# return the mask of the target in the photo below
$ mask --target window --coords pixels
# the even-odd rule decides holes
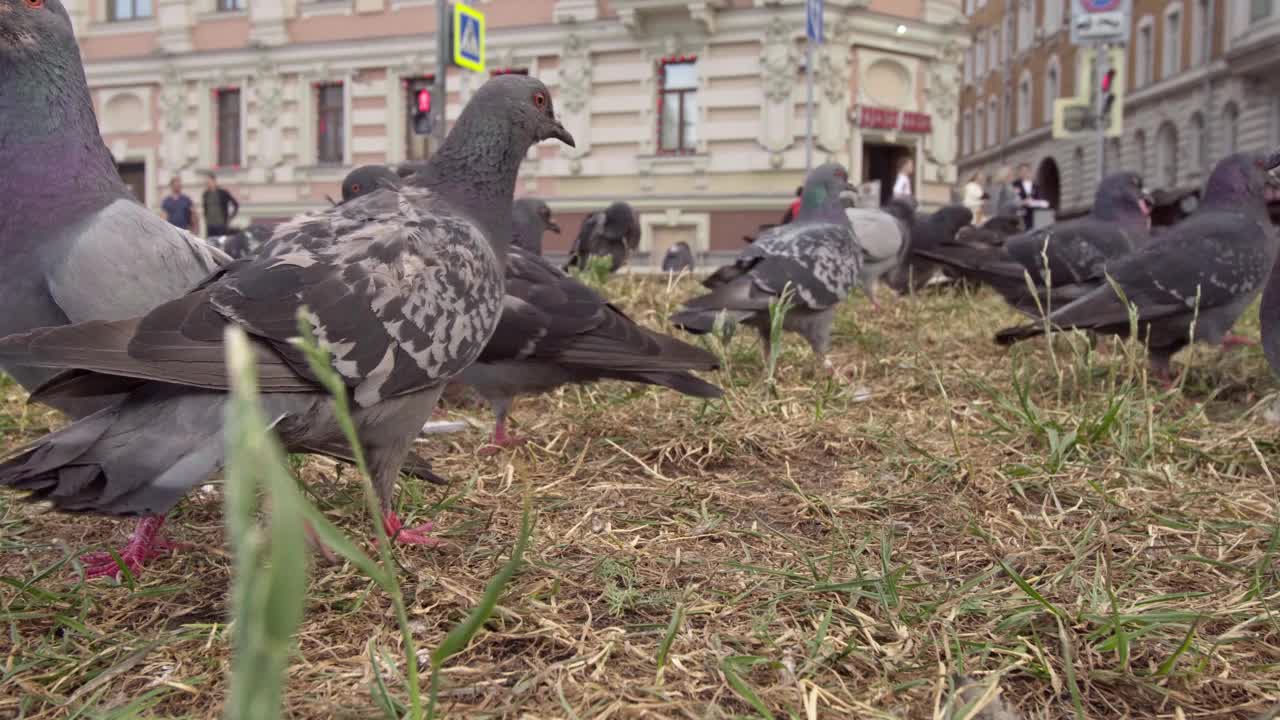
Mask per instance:
[[[1017,10],[1018,14],[1017,23],[1017,39],[1016,46],[1020,52],[1030,47],[1034,38],[1035,16],[1035,3],[1030,0],[1020,0]]]
[[[987,133],[987,146],[993,146],[997,144],[998,132],[998,105],[995,98],[990,98],[988,102]]]
[[[339,83],[321,84],[316,87],[317,99],[317,162],[327,164],[339,164],[344,162],[344,141],[345,129],[343,84]]]
[[[1178,182],[1178,141],[1176,128],[1170,123],[1165,122],[1157,132],[1157,176],[1162,187],[1170,189],[1175,188]]]
[[[1018,94],[1016,127],[1018,133],[1023,133],[1030,129],[1032,109],[1032,85],[1029,71],[1024,71],[1018,86]]]
[[[1106,172],[1111,173],[1123,169],[1124,167],[1121,142],[1120,138],[1113,138],[1108,141],[1105,149],[1106,155]]]
[[[961,141],[962,155],[967,155],[973,152],[973,117],[971,111],[965,111],[962,118],[961,131]]]
[[[1135,87],[1144,87],[1152,82],[1153,65],[1154,61],[1153,42],[1153,20],[1148,16],[1140,20],[1134,48],[1135,66],[1134,71]]]
[[[1180,0],[1178,0],[1178,5],[1166,11],[1163,40],[1162,78],[1169,78],[1181,71],[1182,30]]]
[[[245,10],[247,6],[247,0],[217,0],[217,6],[216,8],[218,12],[232,12]]]
[[[974,76],[974,59],[975,55],[974,48],[971,46],[966,49],[963,61],[963,79],[966,84],[972,83]]]
[[[1044,0],[1044,10],[1043,25],[1046,35],[1052,34],[1061,30],[1063,23],[1063,4],[1062,0]]]
[[[1053,57],[1049,61],[1043,88],[1044,101],[1043,106],[1043,123],[1049,123],[1053,122],[1055,102],[1060,92],[1060,83],[1059,64],[1057,58]]]
[[[1197,172],[1203,172],[1207,169],[1209,146],[1208,129],[1201,113],[1196,112],[1191,115],[1190,126],[1191,153],[1189,153],[1192,163],[1193,170]]]
[[[1004,93],[1004,109],[1001,121],[1001,132],[1000,139],[1006,140],[1012,137],[1015,133],[1015,122],[1014,91],[1007,89]]]
[[[1274,0],[1251,0],[1250,15],[1251,22],[1255,22],[1268,19],[1271,17],[1274,11]]]
[[[974,0],[964,0],[964,13],[967,15],[972,15],[974,8]]]
[[[1224,138],[1224,146],[1223,150],[1226,155],[1233,154],[1237,151],[1238,145],[1238,120],[1239,112],[1237,106],[1232,102],[1228,102],[1225,106],[1223,112]]]
[[[432,88],[434,80],[430,76],[407,79],[403,82],[406,103],[405,108],[406,114],[405,129],[406,133],[405,148],[405,161],[423,161],[429,159],[430,153],[429,136],[417,134],[414,130],[414,117],[417,111],[418,94],[420,90]]]
[[[108,20],[113,21],[125,21],[153,17],[152,0],[109,0],[108,7]]]
[[[1144,130],[1138,130],[1135,134],[1135,148],[1136,156],[1134,166],[1137,172],[1145,178],[1147,171],[1146,138]]]
[[[987,47],[985,37],[980,32],[975,40],[976,63],[975,64],[975,77],[980,79],[985,75],[986,69]]]
[[[237,167],[242,164],[241,145],[241,90],[234,88],[215,90],[216,122],[216,157],[218,167]]]
[[[698,81],[696,63],[693,59],[682,58],[674,60],[663,60],[660,65],[659,128],[659,151],[671,153],[691,153],[695,151],[697,139],[697,118],[698,114],[697,93]]]
[[[1003,45],[1002,57],[1007,60],[1013,57],[1014,53],[1014,17],[1007,13],[1004,18]]]
[[[976,117],[974,133],[974,144],[975,150],[986,146],[986,115],[984,103],[980,100],[976,109]]]
[[[1000,26],[993,27],[988,35],[988,69],[993,72],[1001,61],[1001,42],[1000,44],[1001,31]]]
[[[1191,32],[1192,52],[1192,60],[1193,66],[1198,66],[1207,62],[1210,56],[1212,41],[1207,37],[1208,27],[1207,20],[1210,0],[1194,0]]]

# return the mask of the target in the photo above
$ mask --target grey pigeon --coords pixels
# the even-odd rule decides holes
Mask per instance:
[[[585,218],[572,248],[566,269],[575,267],[585,269],[591,256],[602,256],[611,258],[610,272],[616,272],[625,265],[631,253],[638,249],[641,231],[638,219],[633,209],[628,203],[619,201],[611,204],[605,210],[592,213]]]
[[[506,422],[512,402],[518,396],[546,392],[567,384],[579,384],[612,379],[667,387],[697,398],[719,398],[723,391],[689,373],[693,370],[713,370],[719,368],[716,355],[663,334],[643,328],[589,287],[571,277],[540,256],[519,247],[511,247],[505,271],[505,293],[499,326],[477,360],[458,376],[461,382],[474,388],[493,408],[496,418],[492,444],[481,450],[486,454],[523,442],[507,433]],[[522,211],[518,200],[513,210],[518,228]],[[526,205],[534,209],[547,206],[539,201]]]
[[[184,294],[229,259],[206,241],[171,225],[138,202],[119,176],[112,157],[101,138],[70,20],[59,0],[36,3],[6,0],[0,4],[0,308],[0,336],[46,327],[95,320],[118,320],[139,315]],[[55,372],[6,358],[3,369],[30,391],[51,378]],[[83,417],[111,402],[103,398],[59,397],[55,406],[74,417]]]
[[[868,298],[876,309],[881,309],[876,293],[881,279],[897,269],[905,258],[909,249],[910,230],[904,221],[880,209],[849,207],[845,211],[862,251],[862,268],[859,274],[859,282]]]
[[[346,175],[341,185],[341,192],[344,203],[383,187],[397,187],[400,183],[400,177],[395,171],[384,165],[366,165],[355,169]]]
[[[0,359],[71,370],[37,391],[39,398],[126,393],[126,399],[33,443],[0,464],[0,484],[21,489],[63,511],[147,516],[120,556],[135,570],[147,559],[161,519],[186,492],[222,467],[221,423],[228,384],[223,345],[224,330],[234,323],[249,333],[257,356],[263,405],[287,450],[306,453],[344,443],[330,401],[292,341],[301,307],[350,392],[355,425],[364,446],[388,531],[400,542],[433,544],[425,529],[405,530],[392,507],[393,489],[409,449],[446,383],[477,357],[496,328],[504,294],[502,276],[511,234],[512,199],[520,162],[534,142],[551,138],[574,142],[554,116],[550,94],[543,84],[529,76],[507,75],[491,79],[477,91],[428,165],[400,189],[383,188],[350,202],[282,224],[261,254],[229,265],[187,295],[138,318],[41,330],[0,340]],[[113,562],[92,567],[92,574],[114,574]]]
[[[1072,300],[1091,282],[1102,278],[1108,261],[1128,254],[1144,246],[1150,240],[1149,221],[1150,204],[1140,176],[1130,171],[1109,175],[1099,185],[1091,212],[1083,217],[1051,225],[1005,239],[1001,247],[960,242],[919,250],[917,254],[940,263],[965,279],[990,284],[1015,310],[1038,318],[1044,309],[1060,307]],[[1037,291],[1033,294],[1026,283],[1028,274]]]
[[[766,359],[770,353],[770,303],[778,301],[789,288],[791,309],[784,316],[784,329],[802,334],[828,370],[833,369],[827,357],[835,308],[857,284],[862,262],[861,251],[839,196],[850,187],[844,166],[828,163],[813,170],[806,179],[801,207],[794,221],[763,232],[750,246],[743,250],[733,264],[721,267],[702,283],[712,292],[689,301],[670,318],[673,324],[697,335],[713,331],[718,316],[756,328],[761,336]]]
[[[541,255],[543,238],[546,231],[550,231],[558,235],[561,231],[560,226],[553,221],[550,208],[545,201],[532,197],[523,197],[515,201],[513,212],[514,238],[513,245],[536,255]]]
[[[909,229],[908,245],[905,259],[888,275],[887,283],[899,293],[906,294],[916,291],[928,284],[938,273],[939,264],[922,256],[921,250],[951,243],[961,231],[971,225],[973,218],[972,212],[960,204],[945,206],[932,213],[918,213],[915,202],[907,202],[899,197],[889,201],[884,207],[885,212],[894,216]]]
[[[1204,199],[1194,214],[1161,236],[1161,240],[1106,263],[1105,276],[1081,283],[1077,299],[1051,313],[1047,319],[1053,328],[1076,328],[1122,336],[1130,333],[1129,303],[1137,309],[1138,337],[1146,342],[1154,374],[1169,381],[1171,356],[1192,341],[1233,344],[1227,332],[1262,289],[1280,249],[1276,228],[1269,221],[1265,199],[1268,188],[1279,185],[1280,152],[1269,156],[1237,153],[1219,162],[1207,181]],[[1045,333],[1043,322],[1002,330],[995,338],[1004,345]],[[1118,296],[1109,279],[1123,291],[1124,299]]]
[[[693,252],[687,242],[679,241],[668,248],[663,258],[661,267],[664,272],[673,272],[692,271],[695,267],[695,260]]]

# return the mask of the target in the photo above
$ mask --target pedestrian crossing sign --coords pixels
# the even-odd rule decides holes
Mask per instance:
[[[454,9],[452,43],[453,49],[453,62],[460,67],[481,73],[485,72],[485,18],[483,13],[461,3],[455,3]]]

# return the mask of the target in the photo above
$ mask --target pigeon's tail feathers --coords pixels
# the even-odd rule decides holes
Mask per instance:
[[[636,374],[718,369],[719,360],[713,353],[673,337],[646,329],[618,313],[606,316],[606,321],[593,331],[579,336],[558,354],[556,361],[565,366],[603,372],[605,377],[627,379]]]
[[[757,292],[750,276],[744,275],[714,289],[706,294],[687,301],[681,309],[670,317],[674,325],[694,334],[705,334],[713,331],[718,317],[723,313],[728,321],[740,322],[768,309],[771,296],[762,292]]]
[[[668,388],[689,396],[706,399],[717,399],[723,396],[723,389],[686,372],[667,372],[665,373],[645,373],[637,375],[634,380]]]
[[[720,267],[703,280],[702,285],[710,291],[727,285],[747,274],[755,265],[764,259],[762,255],[749,258],[741,258],[733,263]]]
[[[1007,346],[1012,345],[1018,342],[1040,336],[1044,334],[1046,328],[1041,324],[1027,324],[1020,326],[1012,327],[1001,330],[995,335],[994,340],[998,345]]]
[[[676,312],[670,318],[671,324],[687,332],[697,335],[710,333],[714,330],[718,316],[724,314],[727,321],[740,322],[755,314],[750,311],[733,311],[710,309],[689,309]]]
[[[192,488],[204,482],[222,466],[224,448],[220,430],[226,396],[218,393],[196,392],[152,382],[116,405],[80,420],[25,447],[0,464],[0,484],[27,491],[32,502],[47,502],[60,511],[132,516],[166,513]]]

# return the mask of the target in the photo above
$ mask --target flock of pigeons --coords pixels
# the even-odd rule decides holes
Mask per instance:
[[[142,518],[119,558],[135,574],[166,545],[158,536],[166,512],[223,466],[222,421],[229,389],[223,341],[230,325],[247,331],[257,357],[263,405],[286,449],[349,461],[351,454],[324,390],[293,342],[301,310],[346,385],[388,531],[399,543],[433,545],[429,526],[406,529],[392,508],[393,492],[400,473],[440,481],[410,447],[450,382],[472,386],[496,413],[492,450],[516,444],[505,424],[513,399],[568,384],[613,379],[666,387],[696,398],[718,398],[722,390],[693,374],[718,368],[715,354],[640,325],[592,289],[541,257],[542,234],[560,231],[544,201],[513,198],[520,161],[535,142],[575,142],[556,118],[548,88],[527,75],[496,76],[478,90],[435,155],[406,172],[366,165],[345,178],[342,202],[279,226],[254,250],[236,258],[162,221],[132,198],[100,137],[70,21],[58,3],[17,5],[0,16],[0,199],[0,303],[0,365],[39,401],[67,413],[73,422],[0,461],[0,481],[60,510]],[[775,308],[784,304],[783,329],[801,334],[827,369],[835,307],[860,286],[877,308],[880,283],[910,291],[939,269],[990,285],[1031,322],[996,335],[1005,344],[1064,327],[1125,336],[1136,330],[1148,344],[1154,370],[1168,376],[1170,355],[1192,340],[1233,343],[1228,330],[1266,283],[1280,246],[1265,209],[1280,163],[1277,156],[1234,155],[1220,162],[1207,183],[1204,202],[1190,218],[1161,234],[1151,234],[1141,179],[1126,172],[1105,179],[1090,216],[1021,235],[997,220],[975,229],[968,209],[950,206],[926,215],[901,202],[880,211],[852,208],[847,170],[836,164],[821,165],[806,178],[799,212],[792,222],[769,229],[703,282],[707,292],[684,303],[671,319],[674,326],[699,335],[730,321],[757,328],[767,357]],[[615,271],[638,246],[639,228],[633,208],[617,202],[584,221],[569,266],[603,255]],[[1275,367],[1280,289],[1264,296],[1264,347]],[[120,568],[110,553],[84,557],[90,576],[116,575]],[[672,270],[693,266],[688,246],[667,253]]]

